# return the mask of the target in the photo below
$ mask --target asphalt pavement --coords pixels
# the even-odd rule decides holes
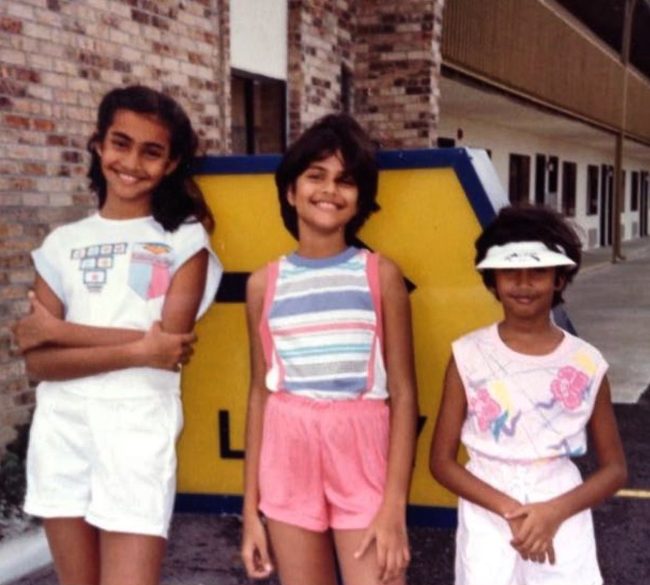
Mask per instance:
[[[583,269],[579,271],[574,283],[568,287],[565,295],[568,314],[579,335],[598,347],[610,364],[609,377],[612,388],[614,403],[635,403],[650,383],[650,304],[650,238],[642,238],[623,246],[624,259],[612,265],[611,260],[611,247],[585,253]]]
[[[594,515],[600,563],[606,585],[645,585],[650,583],[650,453],[649,445],[650,413],[650,345],[648,333],[650,325],[650,238],[623,245],[625,260],[612,264],[610,248],[586,253],[583,269],[567,293],[567,309],[569,317],[578,334],[599,347],[611,365],[609,376],[612,386],[616,413],[628,461],[630,478],[625,490],[596,509]],[[238,585],[248,583],[239,560],[240,519],[235,516],[177,513],[174,518],[163,573],[163,585]],[[409,573],[409,584],[414,585],[449,585],[453,583],[453,563],[454,547],[453,530],[427,527],[413,527],[409,531],[413,557]],[[56,585],[56,578],[50,565],[10,584],[12,585]],[[577,462],[585,474],[595,467],[593,455],[588,455]],[[257,583],[277,584],[275,578]]]

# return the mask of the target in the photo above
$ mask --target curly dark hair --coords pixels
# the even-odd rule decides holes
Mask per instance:
[[[575,266],[556,266],[556,278],[563,278],[564,286],[559,290],[555,291],[552,303],[553,307],[564,302],[562,295],[564,290],[578,272],[581,262],[581,255],[582,244],[575,230],[564,216],[554,210],[541,206],[519,205],[502,208],[494,219],[484,230],[475,242],[475,265],[481,262],[485,257],[489,248],[493,246],[522,241],[541,241],[551,250],[562,252],[575,262]],[[481,276],[486,287],[494,293],[495,287],[495,279],[494,270],[487,269],[480,272]]]
[[[284,155],[275,173],[275,179],[284,226],[298,240],[298,220],[296,208],[289,203],[287,196],[290,188],[294,186],[297,179],[313,162],[322,160],[338,152],[341,153],[346,174],[353,178],[358,189],[358,208],[356,214],[345,227],[345,237],[348,244],[352,242],[356,234],[371,214],[380,209],[376,201],[378,178],[378,171],[374,145],[366,133],[352,117],[346,114],[330,114],[319,119],[302,134],[289,148]]]
[[[199,188],[192,177],[192,167],[198,144],[198,138],[185,111],[173,98],[146,86],[133,85],[111,90],[103,97],[98,110],[96,130],[88,141],[87,148],[91,155],[91,161],[87,175],[90,181],[90,189],[97,193],[100,210],[105,204],[107,184],[101,168],[101,161],[96,148],[104,140],[118,110],[128,110],[139,114],[152,115],[168,128],[170,139],[170,159],[179,161],[175,170],[165,177],[155,189],[152,198],[152,216],[168,231],[173,231],[187,220],[200,221],[209,232],[214,228],[214,220]]]

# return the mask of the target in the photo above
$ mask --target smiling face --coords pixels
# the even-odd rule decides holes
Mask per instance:
[[[564,287],[564,278],[556,275],[556,267],[545,267],[543,268],[504,269],[494,269],[495,285],[495,292],[504,309],[506,317],[525,318],[525,319],[548,315],[552,307],[554,293]]]
[[[287,197],[290,204],[295,207],[298,218],[298,230],[301,238],[306,235],[308,231],[316,232],[322,235],[330,233],[335,233],[344,239],[344,228],[356,214],[358,210],[358,188],[352,177],[347,174],[340,153],[335,153],[321,160],[312,162],[304,172],[300,174],[288,192]]]
[[[128,110],[117,110],[103,140],[95,147],[101,160],[101,168],[106,181],[106,201],[101,212],[108,217],[125,217],[150,214],[152,193],[162,180],[177,167],[178,161],[170,159],[170,140],[168,128],[153,116],[141,114]]]

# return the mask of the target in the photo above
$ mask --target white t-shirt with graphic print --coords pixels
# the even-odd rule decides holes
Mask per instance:
[[[31,253],[36,270],[64,305],[64,316],[67,321],[92,326],[148,330],[156,320],[160,320],[166,292],[173,276],[182,265],[204,247],[209,253],[207,280],[197,317],[202,316],[213,302],[223,271],[221,264],[211,248],[208,234],[200,223],[184,223],[175,232],[167,232],[152,216],[123,220],[106,219],[96,213],[90,217],[57,228],[48,235],[40,248]],[[55,387],[86,396],[114,398],[143,397],[163,391],[180,393],[180,373],[150,368],[130,368],[72,380],[40,383],[38,390]]]

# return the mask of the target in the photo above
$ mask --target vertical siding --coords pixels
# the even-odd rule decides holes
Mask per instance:
[[[621,109],[623,69],[615,54],[600,46],[538,0],[454,0],[446,3],[442,44],[443,62],[451,66],[457,66],[470,73],[475,73],[550,104],[611,127],[619,127],[621,122]],[[628,107],[628,128],[633,127],[645,140],[650,140],[650,83],[637,77],[630,84],[630,99]]]
[[[628,78],[628,94],[626,118],[626,128],[630,134],[641,140],[650,140],[650,84],[647,79],[635,74],[630,74]]]

